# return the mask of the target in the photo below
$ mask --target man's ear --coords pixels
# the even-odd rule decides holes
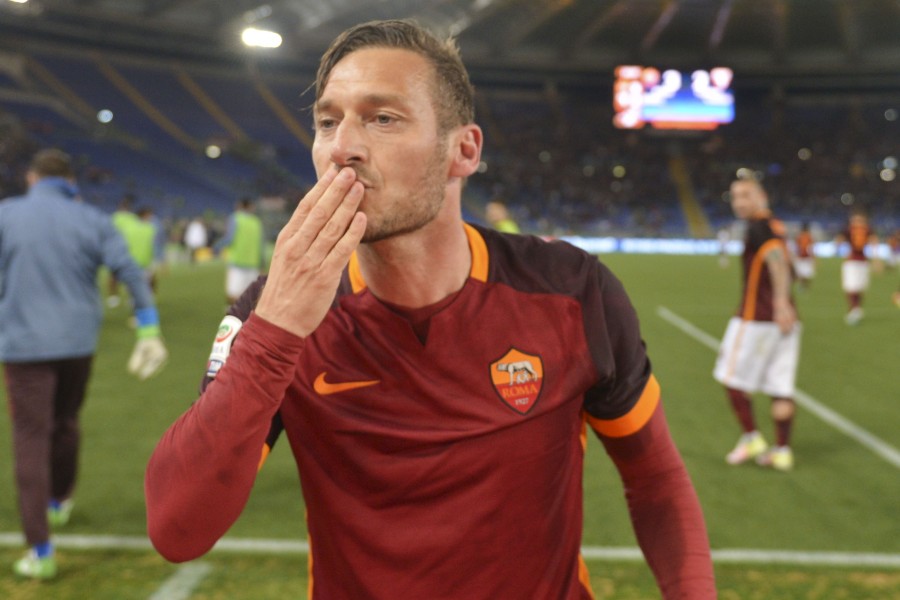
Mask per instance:
[[[482,129],[474,123],[459,127],[453,134],[453,145],[451,149],[452,155],[449,174],[452,177],[458,177],[465,178],[475,173],[480,163],[483,140]]]

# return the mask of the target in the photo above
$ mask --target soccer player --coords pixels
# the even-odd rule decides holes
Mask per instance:
[[[139,217],[133,212],[133,203],[134,197],[130,194],[126,194],[120,201],[116,209],[111,216],[112,223],[126,242],[133,257],[134,257],[132,237],[134,230],[139,227],[140,221]],[[117,308],[121,303],[121,299],[119,295],[119,283],[115,275],[110,274],[108,278],[108,294],[106,300],[107,306],[111,308]]]
[[[815,275],[815,266],[814,243],[808,222],[803,222],[800,231],[795,239],[795,245],[794,268],[798,283],[802,289],[808,289],[811,282]]]
[[[185,229],[183,241],[188,253],[189,262],[193,265],[197,262],[197,256],[200,250],[206,247],[208,242],[208,234],[206,226],[202,218],[197,216],[190,220]]]
[[[767,193],[756,179],[737,179],[730,187],[732,209],[736,217],[745,221],[747,226],[743,255],[743,287],[741,301],[737,314],[730,319],[720,347],[714,371],[714,378],[724,385],[733,409],[743,432],[736,446],[726,457],[728,464],[737,465],[755,459],[758,464],[784,471],[792,470],[795,460],[789,442],[795,411],[793,398],[799,352],[801,328],[791,294],[792,275],[789,253],[785,243],[783,225],[773,217],[769,209]],[[770,449],[756,425],[750,394],[761,391],[772,397],[771,414],[775,427],[776,446]]]
[[[155,294],[157,285],[157,274],[161,269],[165,259],[165,231],[161,223],[155,216],[151,208],[146,206],[141,208],[136,212],[140,222],[135,226],[133,234],[133,245],[130,250],[135,261],[143,270],[151,289]]]
[[[582,476],[587,426],[598,435],[621,474],[637,537],[665,598],[714,599],[714,581],[704,520],[692,483],[671,437],[635,313],[619,280],[595,258],[563,242],[552,243],[465,224],[461,212],[462,183],[478,169],[483,131],[474,123],[473,90],[455,45],[405,20],[356,25],[339,36],[322,58],[315,85],[313,161],[319,177],[278,237],[268,277],[252,285],[226,316],[217,333],[202,395],[163,436],[149,462],[145,482],[149,536],[167,559],[181,562],[205,554],[239,516],[274,434],[283,428],[298,466],[308,516],[312,599],[406,598],[453,599],[539,598],[582,599],[591,597],[589,574],[579,554],[582,524]]]
[[[161,339],[158,315],[148,286],[109,217],[79,200],[71,158],[56,149],[37,152],[27,173],[29,189],[26,195],[0,203],[0,360],[3,364],[12,424],[15,473],[22,524],[30,552],[14,564],[14,572],[25,577],[44,579],[56,576],[57,568],[47,522],[57,525],[65,524],[71,514],[80,439],[79,414],[85,395],[102,316],[100,295],[96,282],[98,269],[105,265],[129,290],[134,299],[138,323],[136,344],[127,368],[141,379],[154,375],[163,365],[168,354]]]
[[[520,233],[520,229],[517,223],[512,219],[506,206],[503,202],[494,200],[487,203],[485,207],[485,213],[488,223],[498,231],[509,233]]]
[[[868,223],[868,217],[862,211],[854,211],[850,216],[847,229],[840,233],[835,241],[848,244],[848,252],[842,264],[841,277],[842,289],[846,296],[849,310],[845,317],[845,322],[849,325],[856,325],[862,320],[864,313],[862,306],[864,292],[868,289],[870,281],[870,266],[866,250],[869,244],[878,242]]]
[[[226,298],[229,305],[234,303],[237,299],[260,275],[264,262],[265,237],[262,222],[254,213],[254,204],[249,198],[243,198],[237,202],[235,210],[229,217],[226,233],[213,247],[217,254],[227,248]]]

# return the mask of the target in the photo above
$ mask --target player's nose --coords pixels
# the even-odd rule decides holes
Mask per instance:
[[[365,130],[362,124],[355,122],[351,119],[343,119],[335,130],[330,151],[330,158],[337,166],[346,166],[364,162],[367,157],[367,145],[365,141]]]

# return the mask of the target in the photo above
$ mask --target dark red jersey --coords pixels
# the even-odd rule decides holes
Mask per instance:
[[[209,485],[230,497],[226,500],[213,488],[177,503],[229,504],[219,510],[238,515],[264,438],[270,446],[282,426],[297,462],[306,506],[311,553],[312,599],[400,598],[546,598],[578,600],[592,597],[587,572],[580,558],[584,433],[587,422],[612,446],[652,427],[660,456],[649,461],[633,448],[612,452],[620,471],[638,481],[650,474],[661,495],[686,508],[671,519],[677,531],[664,542],[651,566],[678,591],[692,577],[704,591],[712,589],[711,571],[695,568],[698,555],[702,564],[706,536],[690,483],[669,440],[659,406],[659,392],[639,333],[637,317],[619,281],[593,257],[568,245],[466,226],[473,259],[469,280],[455,298],[431,317],[425,341],[409,321],[370,294],[354,258],[346,270],[330,312],[311,336],[302,341],[250,314],[264,282],[253,285],[232,311],[246,321],[232,354],[191,410],[166,434],[148,469],[148,517],[153,543],[172,559],[184,560],[206,550],[227,527],[224,517],[204,527],[176,518],[163,528],[155,517],[168,509],[152,490],[182,477],[158,461],[174,462],[222,451],[221,466],[211,469]],[[219,418],[236,420],[230,427],[245,431],[249,442],[214,440]],[[658,511],[647,523],[659,518],[659,504],[638,493],[632,511]],[[698,551],[681,556],[683,539],[700,536]],[[650,540],[656,532],[638,531],[639,539]],[[672,558],[669,542],[678,545],[678,557]],[[218,483],[225,477],[239,492]],[[278,419],[273,428],[262,415]]]
[[[809,258],[813,257],[813,239],[811,233],[808,231],[801,231],[795,240],[797,252],[797,256],[800,258]]]
[[[785,243],[783,223],[769,216],[748,220],[742,259],[743,267],[743,293],[737,315],[744,320],[763,321],[773,321],[773,289],[771,277],[766,261],[766,255],[774,249],[780,249],[788,259],[789,254]]]
[[[863,261],[867,260],[865,251],[872,235],[872,229],[865,223],[851,223],[843,234],[849,246],[849,253],[846,260]]]

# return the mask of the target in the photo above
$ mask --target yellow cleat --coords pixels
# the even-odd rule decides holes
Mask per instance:
[[[758,456],[756,461],[760,466],[773,468],[780,471],[786,472],[792,470],[794,465],[794,458],[791,448],[787,446],[780,446],[773,449]]]
[[[16,574],[22,577],[45,580],[54,578],[57,573],[57,564],[54,556],[48,556],[40,559],[32,549],[25,556],[14,563],[13,569]]]
[[[738,465],[760,456],[768,449],[768,445],[762,435],[757,431],[746,433],[741,436],[736,446],[726,457],[726,463],[733,465]]]

